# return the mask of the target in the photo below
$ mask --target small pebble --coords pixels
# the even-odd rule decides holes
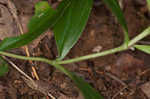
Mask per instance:
[[[102,50],[102,46],[98,45],[99,46],[94,47],[92,51],[93,52],[100,52]]]

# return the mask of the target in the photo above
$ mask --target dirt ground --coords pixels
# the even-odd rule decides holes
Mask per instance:
[[[150,56],[142,52],[135,50],[129,50],[127,51],[121,52],[103,57],[98,58],[71,64],[63,65],[68,69],[74,72],[80,76],[88,82],[101,93],[104,97],[104,99],[150,99],[150,62],[149,60]],[[116,18],[111,12],[101,1],[95,0],[93,8],[86,27],[82,35],[77,43],[71,50],[66,59],[72,58],[110,49],[118,46],[122,44],[123,40],[123,34],[121,26],[118,23]],[[52,95],[58,99],[83,99],[81,94],[79,91],[70,79],[62,73],[51,66],[47,64],[39,62],[33,62],[33,64],[27,61],[20,60],[9,58],[16,65],[27,74],[31,77],[36,80],[33,75],[31,67],[34,64],[36,68],[40,81],[38,81],[38,85],[43,88],[48,90]],[[8,73],[4,76],[0,78],[0,99],[50,99],[37,90],[28,86],[26,81],[24,81],[21,74],[13,68],[10,65]],[[126,19],[128,26],[131,39],[138,34],[144,29],[149,26],[150,22],[150,14],[146,6],[146,0],[119,0]],[[57,57],[56,46],[52,32],[48,30],[48,32],[41,36],[31,44],[28,46],[30,50],[29,51],[32,56],[36,56],[45,57],[50,59],[54,59]],[[0,34],[0,39],[10,36],[14,36],[20,34],[19,28],[17,26],[17,22],[13,15],[12,9],[4,2],[8,0],[0,0],[0,32],[4,32],[4,34]],[[29,20],[34,13],[34,4],[41,0],[12,0],[12,2],[15,6],[17,16],[22,25],[24,33],[27,31],[27,24]],[[16,53],[21,55],[25,55],[23,48],[19,48],[10,52]],[[148,37],[143,40],[137,43],[144,44],[150,44],[150,38]],[[57,5],[58,1],[56,0],[48,0],[50,4],[54,7]]]

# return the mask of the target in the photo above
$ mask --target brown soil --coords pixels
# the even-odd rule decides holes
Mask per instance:
[[[136,50],[134,51],[129,50],[124,52],[120,52],[115,54],[76,63],[64,65],[67,68],[83,78],[88,82],[101,93],[104,97],[104,99],[148,99],[149,97],[142,89],[144,85],[150,81],[149,60],[150,56],[142,52]],[[86,55],[92,53],[96,51],[102,51],[116,47],[122,44],[123,40],[123,33],[121,27],[118,23],[116,19],[109,9],[103,4],[97,5],[98,1],[94,0],[97,1],[95,5],[92,10],[89,20],[85,29],[80,39],[77,43],[71,50],[66,59]],[[70,79],[62,73],[47,64],[39,62],[34,62],[40,79],[39,84],[41,87],[46,88],[48,87],[51,94],[59,99],[83,99],[79,91]],[[28,87],[28,86],[24,81],[20,73],[10,66],[9,71],[4,77],[0,77],[0,99],[45,99],[43,94],[39,92]],[[150,23],[150,15],[146,6],[145,2],[141,0],[125,0],[122,4],[123,11],[126,18],[131,38],[135,36],[145,29]],[[42,37],[34,43],[37,46],[32,46],[30,51],[33,56],[39,56],[48,58],[53,59],[57,56],[56,47],[55,41],[53,36],[49,37],[47,35]],[[38,0],[13,0],[14,5],[16,6],[19,18],[23,26],[24,31],[27,31],[26,25],[30,18],[34,12],[34,5]],[[10,58],[14,63],[26,73],[32,77],[31,64],[29,62]],[[26,53],[21,49],[17,49],[12,51],[18,54],[24,55]],[[55,0],[48,0],[53,6],[57,5]],[[147,42],[146,43],[150,41],[149,37],[148,37],[142,41]],[[14,29],[18,29],[15,26]],[[140,42],[138,43],[144,43]]]

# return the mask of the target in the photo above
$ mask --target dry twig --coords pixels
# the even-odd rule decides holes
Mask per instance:
[[[11,63],[11,67],[12,65],[17,71],[23,75],[23,76],[20,77],[24,80],[24,81],[29,87],[42,93],[47,96],[51,97],[52,99],[56,99],[54,96],[49,93],[49,90],[42,87],[39,82],[41,81],[39,80],[35,81],[29,76],[19,68],[18,69],[18,65],[17,67],[14,63],[4,56],[2,56],[10,65]]]
[[[7,0],[7,3],[11,13],[15,20],[22,35],[24,33],[23,30],[23,28],[21,22],[20,23],[19,19],[17,15],[17,11],[15,5],[9,0]],[[30,62],[32,66],[32,70],[34,74],[34,75],[38,81],[39,79],[39,77],[38,76],[35,68],[32,61],[29,61],[29,64]],[[24,50],[25,50],[27,56],[31,56],[30,55],[29,51],[28,46],[24,46]]]

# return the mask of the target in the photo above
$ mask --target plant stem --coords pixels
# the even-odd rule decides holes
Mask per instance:
[[[113,54],[113,53],[122,51],[127,49],[129,48],[125,47],[125,45],[123,45],[117,48],[112,49],[98,53],[88,55],[84,56],[83,56],[76,58],[71,59],[62,61],[53,61],[45,58],[37,57],[30,57],[18,55],[5,52],[1,51],[0,50],[0,54],[6,56],[15,58],[25,60],[39,61],[47,63],[52,65],[57,64],[65,64],[70,63],[77,62],[85,60],[94,58],[107,55],[109,54]]]
[[[124,28],[124,37],[125,35],[124,43],[126,46],[127,48],[129,41],[128,30],[127,32]]]
[[[129,42],[128,47],[132,46],[133,45],[137,42],[144,38],[145,37],[149,35],[150,35],[150,27],[149,27],[146,29],[141,33],[134,38]]]
[[[128,48],[124,46],[127,46],[125,44],[121,46],[120,47],[108,50],[98,53],[88,55],[80,57],[67,60],[62,61],[58,61],[55,63],[60,64],[66,64],[70,63],[77,62],[85,60],[94,58],[107,55],[111,54],[125,50],[129,49]]]
[[[54,64],[54,61],[44,58],[38,57],[30,57],[18,55],[5,52],[1,51],[0,50],[0,54],[6,56],[15,58],[19,59],[26,60],[38,61],[45,62],[49,64]]]
[[[89,59],[96,58],[102,56],[108,55],[111,54],[125,50],[126,50],[131,46],[135,44],[137,42],[150,34],[150,27],[149,27],[146,29],[141,33],[130,41],[129,40],[129,44],[127,46],[126,43],[119,47],[108,50],[101,52],[88,55],[84,56],[83,56],[76,58],[71,59],[62,61],[53,61],[45,58],[37,57],[30,57],[17,55],[1,51],[0,50],[0,54],[6,56],[15,58],[25,60],[38,61],[45,62],[52,65],[57,64],[66,64],[70,63],[77,62]]]

